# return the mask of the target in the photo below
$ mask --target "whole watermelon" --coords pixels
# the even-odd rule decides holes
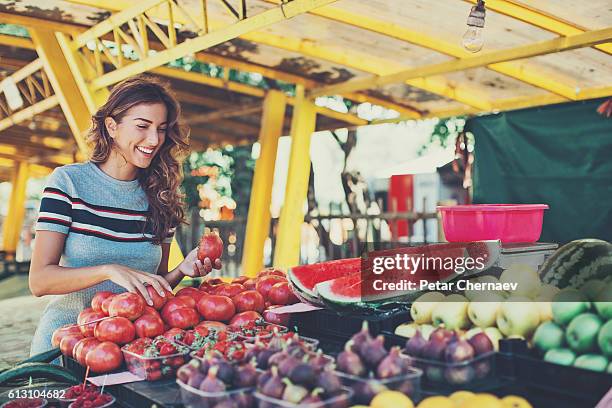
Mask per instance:
[[[603,240],[593,239],[582,239],[569,242],[561,247],[545,261],[540,270],[540,274],[542,282],[550,284],[560,288],[570,287],[577,288],[581,287],[586,281],[594,279],[604,280],[608,280],[612,278],[612,244]]]

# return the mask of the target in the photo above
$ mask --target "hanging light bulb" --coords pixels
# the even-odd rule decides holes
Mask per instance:
[[[463,36],[462,41],[462,45],[467,51],[475,53],[480,51],[482,49],[484,44],[483,31],[485,23],[485,4],[484,0],[478,0],[477,4],[471,8],[471,10],[467,20],[468,29]]]

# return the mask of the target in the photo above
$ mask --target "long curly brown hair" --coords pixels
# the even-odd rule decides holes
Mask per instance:
[[[145,229],[151,231],[154,244],[160,244],[168,235],[170,230],[184,222],[183,196],[179,189],[182,178],[182,162],[188,152],[189,129],[181,124],[181,108],[175,96],[167,84],[150,75],[139,75],[123,81],[114,86],[107,101],[92,117],[92,125],[87,139],[93,146],[90,160],[95,163],[104,163],[109,157],[114,145],[105,125],[105,119],[110,116],[119,124],[130,108],[140,104],[148,104],[163,103],[167,110],[167,128],[165,141],[147,169],[139,169],[138,180],[148,198],[149,207]]]

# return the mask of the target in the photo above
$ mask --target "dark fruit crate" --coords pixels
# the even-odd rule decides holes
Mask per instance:
[[[362,327],[363,321],[367,320],[370,333],[374,336],[380,334],[384,331],[393,331],[397,325],[404,323],[410,320],[409,311],[403,310],[386,314],[363,315],[355,314],[340,314],[334,311],[326,309],[322,309],[314,311],[293,314],[290,326],[290,329],[297,328],[298,333],[305,336],[316,338],[320,340],[320,347],[327,352],[337,352],[341,350],[345,342],[350,339],[352,335],[358,332]]]

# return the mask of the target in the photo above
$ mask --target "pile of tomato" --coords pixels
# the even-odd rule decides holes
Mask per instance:
[[[235,328],[256,326],[254,322],[266,321],[287,326],[289,316],[285,314],[274,314],[273,309],[279,306],[299,302],[289,287],[284,271],[270,268],[262,270],[255,278],[239,277],[228,283],[219,278],[205,278],[198,288],[188,287],[181,289],[175,294],[166,291],[163,297],[151,286],[146,286],[152,301],[152,306],[148,306],[140,294],[130,293],[117,294],[105,291],[96,293],[91,302],[91,306],[79,314],[76,324],[63,326],[54,332],[52,342],[54,347],[59,347],[64,355],[72,358],[95,373],[105,373],[118,369],[124,361],[121,347],[137,339],[173,335],[184,332],[185,339],[181,342],[189,345],[197,340],[202,344],[213,339],[208,338],[211,328],[221,334],[228,325]]]

